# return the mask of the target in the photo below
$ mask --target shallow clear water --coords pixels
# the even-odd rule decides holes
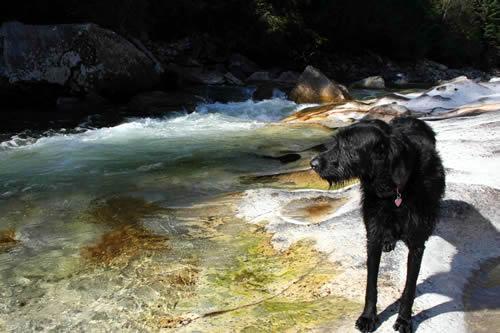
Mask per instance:
[[[282,171],[303,166],[307,159],[285,164],[274,158],[292,152],[302,152],[324,141],[332,134],[329,130],[316,126],[281,126],[278,121],[302,107],[280,98],[259,102],[218,103],[202,105],[192,114],[171,114],[161,119],[140,118],[130,119],[116,126],[100,128],[81,128],[58,131],[36,138],[16,137],[0,143],[0,296],[4,301],[0,308],[0,330],[28,331],[37,329],[63,331],[92,328],[92,319],[105,324],[106,330],[130,328],[152,328],[130,313],[154,316],[142,288],[159,279],[152,272],[164,265],[170,266],[184,262],[198,274],[209,265],[224,266],[247,249],[237,241],[231,249],[226,242],[195,241],[190,238],[228,237],[242,232],[241,228],[226,228],[222,235],[214,233],[221,219],[232,220],[233,211],[223,218],[216,212],[209,216],[196,210],[179,219],[179,207],[192,208],[215,197],[253,187],[242,177],[254,174]],[[133,301],[142,305],[121,304],[123,293],[132,294]],[[124,317],[108,318],[110,314],[124,307],[130,310]],[[153,292],[167,298],[172,288],[163,286]],[[133,275],[130,270],[144,269],[143,274]],[[219,304],[206,300],[208,309]],[[215,260],[207,253],[218,253]],[[228,258],[220,255],[227,252]]]

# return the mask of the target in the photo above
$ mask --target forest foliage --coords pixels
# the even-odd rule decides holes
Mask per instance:
[[[289,65],[302,66],[318,55],[375,53],[397,60],[413,60],[428,58],[454,66],[476,66],[487,68],[498,66],[500,57],[500,0],[279,0],[193,0],[173,1],[151,0],[29,0],[21,0],[16,2],[2,1],[0,8],[0,21],[17,20],[27,23],[60,23],[93,22],[121,33],[147,39],[171,41],[188,36],[208,35],[229,51],[237,51],[247,55],[264,65]]]

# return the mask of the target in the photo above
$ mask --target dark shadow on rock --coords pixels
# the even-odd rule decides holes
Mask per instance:
[[[449,297],[451,300],[421,311],[412,317],[414,331],[416,331],[419,325],[426,320],[445,313],[460,311],[496,310],[500,309],[500,300],[494,304],[482,303],[464,308],[463,293],[467,285],[472,272],[479,268],[480,260],[486,261],[499,255],[494,250],[500,249],[500,234],[492,223],[486,218],[473,206],[467,202],[456,200],[443,200],[441,208],[441,217],[434,233],[455,247],[457,251],[452,260],[450,271],[437,273],[427,278],[417,286],[416,298],[427,293],[433,293]],[[379,314],[379,325],[387,320],[398,311],[399,305],[398,299]],[[464,285],[464,289],[458,287]]]

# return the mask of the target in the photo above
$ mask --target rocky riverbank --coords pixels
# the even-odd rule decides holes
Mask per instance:
[[[279,89],[294,96],[293,88],[308,71],[301,68],[263,68],[243,55],[223,50],[220,45],[208,37],[186,38],[168,43],[123,36],[94,24],[29,25],[18,22],[6,22],[0,28],[0,96],[3,105],[1,115],[7,124],[16,122],[11,119],[24,110],[24,118],[43,118],[52,119],[78,117],[96,113],[109,113],[117,104],[123,106],[132,100],[128,107],[129,111],[139,113],[148,110],[153,113],[159,109],[192,109],[192,105],[199,101],[199,97],[192,93],[191,87],[196,85],[251,86],[258,88],[252,96],[256,99],[270,98]],[[429,60],[423,60],[413,64],[399,64],[372,54],[359,57],[333,55],[327,64],[317,64],[326,75],[352,87],[375,89],[395,87],[427,86],[462,75],[475,79],[487,80],[493,74],[471,69],[452,69]],[[344,91],[333,93],[343,97],[348,93]]]

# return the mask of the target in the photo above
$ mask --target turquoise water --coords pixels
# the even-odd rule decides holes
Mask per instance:
[[[332,134],[329,130],[316,126],[281,126],[279,120],[303,107],[283,99],[277,98],[260,102],[249,101],[200,105],[193,114],[169,114],[162,118],[131,118],[114,127],[90,128],[84,123],[79,128],[54,131],[41,137],[14,137],[0,144],[0,296],[3,301],[0,307],[0,330],[24,332],[33,330],[58,331],[89,330],[91,317],[120,308],[120,299],[116,299],[113,290],[130,293],[142,302],[148,297],[122,285],[131,276],[124,267],[117,270],[101,265],[107,257],[128,258],[142,251],[164,253],[160,260],[179,262],[192,256],[190,249],[198,243],[179,239],[211,225],[213,218],[194,213],[184,218],[173,218],[171,211],[179,207],[191,207],[223,194],[241,191],[253,185],[241,181],[241,177],[257,173],[294,169],[308,162],[304,159],[286,165],[273,158],[292,152],[304,151],[326,140]],[[123,318],[103,319],[107,328],[142,327],[128,316]],[[178,251],[175,258],[170,258],[161,237],[166,237],[168,244],[181,244],[185,251]],[[77,320],[79,310],[86,313],[84,322]],[[104,242],[110,243],[103,249],[91,247]],[[93,265],[87,263],[88,253],[92,253]],[[101,279],[101,287],[88,287]],[[203,226],[190,227],[194,220]],[[142,312],[131,305],[130,311]],[[99,292],[109,295],[100,299]],[[100,270],[89,269],[96,264]],[[115,265],[124,264],[120,258]],[[123,243],[131,246],[123,249]]]

